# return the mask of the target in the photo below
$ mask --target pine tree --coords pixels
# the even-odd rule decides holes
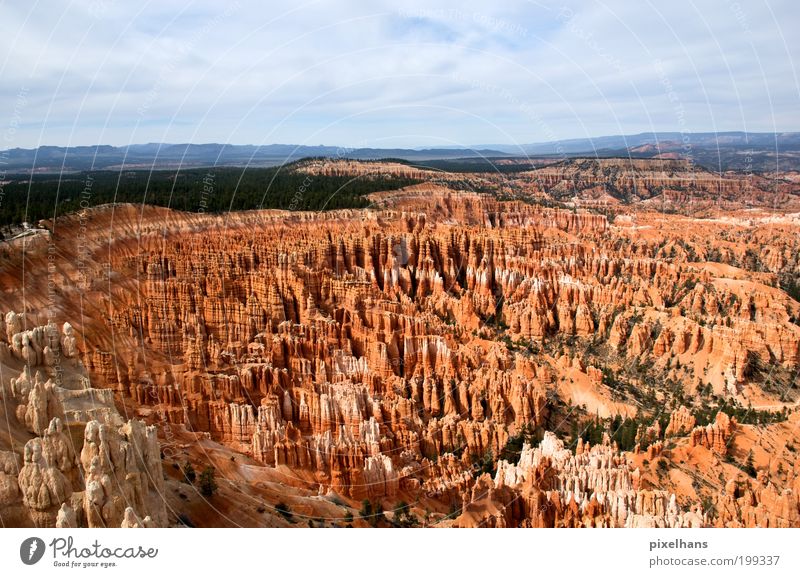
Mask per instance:
[[[207,497],[213,496],[218,491],[218,486],[215,477],[215,469],[209,466],[204,469],[199,478],[199,486],[202,494]]]

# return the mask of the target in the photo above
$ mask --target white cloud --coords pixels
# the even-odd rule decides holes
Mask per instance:
[[[0,6],[5,33],[0,38],[0,123],[18,122],[13,139],[0,147],[159,141],[403,145],[521,142],[648,130],[798,130],[796,115],[800,96],[793,56],[800,47],[796,30],[800,20],[791,1],[630,3],[625,1],[507,2],[501,8],[485,2],[404,2],[402,12],[391,2],[324,0],[303,3],[239,1],[233,5],[209,1],[128,3],[121,0],[86,0],[69,4],[47,0]]]

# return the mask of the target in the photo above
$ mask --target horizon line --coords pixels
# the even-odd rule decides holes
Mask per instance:
[[[472,150],[476,151],[494,146],[511,147],[520,147],[542,145],[565,142],[589,141],[610,138],[629,138],[650,135],[657,138],[661,135],[722,135],[787,136],[800,135],[800,129],[796,130],[761,131],[729,130],[718,131],[710,130],[700,130],[696,131],[680,130],[645,131],[633,133],[625,133],[603,134],[593,136],[564,138],[540,141],[531,141],[515,143],[504,143],[498,142],[448,146],[428,146],[418,145],[383,147],[379,146],[352,146],[337,144],[303,144],[288,142],[274,142],[258,144],[210,141],[194,142],[134,142],[126,144],[106,144],[102,143],[84,144],[40,144],[34,147],[16,147],[4,149],[0,149],[0,153],[15,151],[34,151],[44,148],[62,148],[66,149],[99,147],[122,148],[140,146],[206,146],[210,145],[252,147],[284,146],[305,147],[309,148],[322,147],[355,150],[413,150],[417,151],[432,150]]]

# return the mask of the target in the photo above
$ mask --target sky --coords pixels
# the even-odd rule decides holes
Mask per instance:
[[[258,1],[80,0],[7,0],[0,2],[0,149],[156,142],[332,145],[352,147],[437,147],[524,143],[652,131],[800,131],[800,84],[793,56],[800,55],[800,13],[795,0],[635,1],[426,1],[280,0]]]

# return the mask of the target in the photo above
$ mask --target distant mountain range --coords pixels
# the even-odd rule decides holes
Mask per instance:
[[[385,158],[397,158],[414,161],[419,160],[508,156],[507,153],[496,150],[450,149],[380,149],[368,148],[350,149],[333,146],[310,146],[279,144],[262,145],[198,144],[166,144],[150,143],[117,147],[105,145],[68,147],[44,146],[34,149],[23,149],[17,148],[0,152],[0,170],[4,169],[6,173],[21,172],[49,172],[118,169],[123,168],[133,170],[139,169],[211,166],[273,166],[309,157],[337,157],[367,160]]]
[[[68,147],[44,146],[34,149],[16,148],[0,152],[0,169],[7,174],[34,172],[38,173],[69,172],[88,170],[132,170],[211,166],[272,166],[309,157],[336,157],[366,160],[385,158],[394,158],[412,161],[514,157],[628,156],[638,158],[689,158],[713,170],[795,170],[800,168],[800,133],[753,133],[737,132],[703,133],[658,132],[629,135],[619,135],[514,145],[497,144],[466,147],[411,149],[346,148],[334,146],[311,146],[284,144],[257,145],[207,144],[140,144],[118,147],[104,145]]]
[[[664,150],[672,150],[676,147],[699,147],[703,148],[718,147],[726,148],[731,147],[784,149],[800,149],[800,132],[770,133],[750,133],[740,132],[706,132],[696,133],[664,132],[644,133],[629,135],[602,136],[593,138],[572,139],[517,145],[481,145],[481,148],[489,148],[516,155],[522,154],[531,155],[570,154],[600,152],[606,150],[628,150],[647,145],[659,146]]]

